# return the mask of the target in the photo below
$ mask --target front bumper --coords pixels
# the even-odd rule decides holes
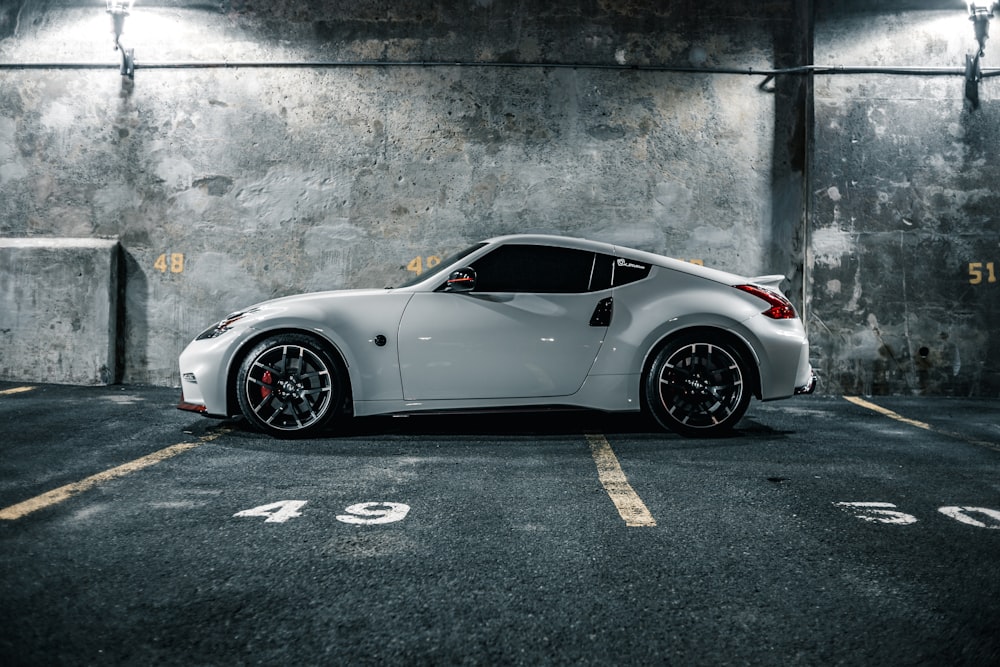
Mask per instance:
[[[205,405],[188,402],[182,392],[180,400],[177,406],[178,410],[194,412],[201,414],[206,414],[207,408]]]
[[[181,395],[178,409],[213,417],[227,416],[227,403],[225,389],[225,376],[228,360],[231,355],[231,346],[236,339],[228,335],[225,339],[219,338],[194,341],[187,346],[178,359],[181,378]]]

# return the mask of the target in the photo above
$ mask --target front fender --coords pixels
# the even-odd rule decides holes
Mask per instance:
[[[231,384],[240,364],[253,345],[270,336],[282,333],[299,332],[314,335],[338,353],[346,367],[354,400],[390,400],[402,398],[397,341],[396,335],[401,314],[412,295],[408,293],[385,293],[348,294],[332,298],[317,297],[303,302],[263,306],[230,349],[226,361],[226,376]]]

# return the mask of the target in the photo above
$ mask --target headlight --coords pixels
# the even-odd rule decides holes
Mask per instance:
[[[224,319],[218,323],[208,328],[197,336],[195,340],[201,340],[214,338],[223,334],[232,329],[235,323],[247,315],[254,312],[259,309],[252,309],[250,310],[237,312],[229,315]]]

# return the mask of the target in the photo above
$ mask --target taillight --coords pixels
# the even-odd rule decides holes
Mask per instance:
[[[763,300],[768,303],[770,307],[766,310],[762,311],[763,314],[773,319],[793,319],[798,316],[791,302],[783,296],[777,293],[759,286],[746,284],[748,285],[736,285],[735,288],[753,295]]]

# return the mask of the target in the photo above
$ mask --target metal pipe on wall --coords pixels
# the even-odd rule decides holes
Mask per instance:
[[[444,67],[584,69],[703,74],[718,75],[722,74],[771,77],[787,75],[832,75],[877,74],[908,76],[966,76],[965,68],[921,67],[893,67],[809,65],[778,69],[685,67],[662,65],[628,65],[589,63],[532,63],[465,61],[176,61],[168,62],[135,63],[135,69],[161,69],[300,68]],[[45,69],[57,70],[118,69],[120,64],[101,63],[63,62],[59,63],[0,63],[0,69],[40,70]],[[981,71],[983,78],[1000,76],[1000,68],[990,68]]]

